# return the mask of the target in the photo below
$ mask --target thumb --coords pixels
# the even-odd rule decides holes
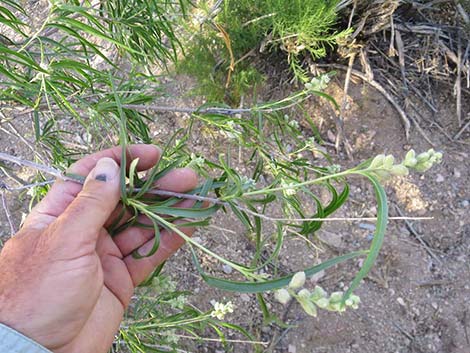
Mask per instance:
[[[66,235],[68,241],[75,241],[95,244],[101,229],[116,207],[120,198],[120,169],[116,162],[110,158],[102,158],[97,163],[95,167],[87,177],[82,190],[57,220],[57,230],[59,235]]]

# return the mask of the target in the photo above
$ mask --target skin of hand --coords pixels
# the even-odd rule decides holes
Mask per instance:
[[[37,204],[25,221],[21,230],[5,244],[0,256],[0,322],[22,333],[55,353],[107,353],[111,346],[135,287],[149,276],[155,268],[175,252],[184,242],[178,235],[162,230],[160,248],[153,256],[141,259],[133,259],[132,252],[137,249],[142,254],[148,253],[153,244],[153,231],[141,228],[129,228],[112,238],[105,229],[120,211],[120,181],[119,168],[121,148],[114,148],[90,155],[71,166],[68,172],[87,176],[84,186],[75,183],[57,180],[42,202]],[[187,192],[197,186],[197,175],[190,169],[174,169],[159,180],[156,187],[176,192]],[[143,172],[155,165],[161,153],[154,145],[133,145],[128,147],[127,162],[139,157],[138,169]],[[191,207],[190,199],[179,202],[178,207]],[[191,235],[194,229],[180,228],[186,234]],[[139,215],[141,223],[146,220]]]

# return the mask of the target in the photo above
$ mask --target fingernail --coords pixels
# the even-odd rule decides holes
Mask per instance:
[[[119,167],[113,159],[109,158],[101,158],[97,163],[94,169],[93,174],[93,179],[104,182],[110,181],[117,177],[119,173]]]

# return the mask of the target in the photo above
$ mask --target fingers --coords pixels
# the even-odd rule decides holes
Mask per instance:
[[[155,183],[155,187],[158,187],[159,189],[169,191],[181,193],[187,192],[197,187],[198,180],[197,179],[197,175],[192,169],[188,168],[178,168],[171,171]],[[114,223],[117,217],[122,216],[120,222],[119,220],[118,226],[123,224],[129,220],[135,214],[126,209],[122,215],[122,209],[123,205],[119,204],[110,217],[104,226],[107,227]]]
[[[146,228],[134,226],[126,229],[122,232],[115,236],[113,239],[115,243],[118,247],[121,253],[124,257],[131,254],[135,250],[142,246],[150,240],[154,238],[155,233],[153,228]],[[191,208],[194,204],[194,200],[185,200],[175,205],[175,207],[184,208]],[[138,222],[144,224],[151,226],[153,224],[149,218],[145,216],[141,215],[138,218]],[[146,254],[143,252],[138,252],[141,254]]]
[[[52,187],[46,196],[32,211],[25,222],[25,226],[29,226],[37,228],[44,228],[63,212],[70,204],[82,189],[82,185],[76,183],[57,180]],[[155,165],[160,157],[160,151],[155,145],[130,145],[127,149],[127,162],[129,163],[134,159],[139,158],[139,162],[137,167],[139,171],[146,170]],[[121,147],[115,147],[88,156],[74,163],[68,170],[68,172],[84,176],[88,175],[90,171],[94,168],[98,160],[105,157],[111,158],[119,164],[121,160]]]
[[[136,259],[129,255],[124,258],[124,260],[135,287],[142,282],[153,272],[155,268],[166,260],[172,255],[185,243],[184,239],[175,233],[164,229],[161,233],[160,241],[160,245],[156,253],[149,257],[145,257],[140,259]],[[148,241],[138,249],[140,255],[148,253],[153,248],[154,240],[153,239]],[[183,233],[189,236],[194,232],[194,228],[179,228]]]
[[[193,189],[197,186],[197,174],[192,169],[188,168],[181,168],[179,169],[175,169],[170,172],[161,178],[156,181],[155,188],[163,190],[171,191],[180,193],[189,191]]]
[[[120,198],[120,168],[114,159],[108,158],[102,158],[96,164],[95,168],[89,173],[82,190],[58,218],[55,223],[55,234],[65,242],[75,244],[80,246],[80,248],[87,247],[94,251],[98,235],[101,231],[104,224],[115,208]]]

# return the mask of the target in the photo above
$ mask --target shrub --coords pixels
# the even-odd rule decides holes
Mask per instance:
[[[409,168],[425,171],[442,156],[433,150],[417,155],[410,151],[403,162],[397,164],[393,157],[380,155],[344,171],[327,158],[317,159],[323,153],[316,139],[300,128],[296,117],[302,112],[300,104],[314,94],[331,99],[321,92],[329,78],[325,76],[308,81],[304,89],[276,102],[262,103],[247,109],[232,109],[224,105],[206,105],[193,111],[184,127],[163,138],[164,151],[161,161],[144,180],[135,171],[135,161],[130,161],[130,173],[122,172],[122,204],[136,213],[146,215],[152,220],[155,231],[155,246],[149,254],[134,254],[138,257],[149,256],[158,249],[160,229],[169,229],[186,239],[193,256],[195,268],[207,284],[225,290],[256,294],[266,321],[273,319],[265,302],[266,295],[275,290],[284,290],[277,298],[295,297],[309,314],[314,314],[317,307],[338,311],[358,305],[359,301],[353,292],[371,268],[379,252],[384,236],[388,217],[386,195],[380,181],[394,175],[405,175]],[[182,23],[179,18],[188,4],[184,2],[134,0],[130,1],[109,0],[96,7],[87,2],[53,1],[40,27],[33,29],[26,12],[12,0],[0,0],[0,23],[8,29],[2,32],[0,47],[0,98],[4,113],[13,116],[31,116],[37,153],[47,156],[55,168],[63,169],[80,155],[65,142],[80,133],[86,133],[88,143],[99,146],[114,144],[117,139],[124,150],[130,141],[154,142],[148,129],[153,117],[145,111],[173,109],[148,104],[155,100],[161,91],[157,76],[152,73],[154,64],[166,65],[176,60],[180,41],[175,36],[175,27]],[[299,275],[276,276],[274,271],[271,278],[258,271],[271,263],[275,268],[285,240],[292,236],[311,239],[329,216],[338,210],[349,198],[348,179],[351,175],[369,179],[376,193],[378,208],[376,233],[369,249],[350,252],[302,270],[301,279],[359,256],[365,256],[362,269],[356,274],[346,292],[319,296],[320,290],[311,293],[297,284]],[[290,42],[298,49],[287,51],[293,63],[299,51],[305,50],[317,56],[341,34],[331,32],[336,2],[294,2],[267,0],[254,3],[246,0],[241,2],[227,1],[220,18],[228,28],[232,50],[240,54],[270,31],[287,47]],[[115,348],[119,352],[123,345],[133,352],[156,350],[161,346],[177,346],[175,330],[186,332],[196,339],[209,327],[224,339],[221,328],[234,329],[253,339],[243,328],[222,322],[222,317],[231,310],[230,304],[214,304],[214,310],[203,312],[188,305],[181,297],[187,295],[166,282],[159,267],[139,291],[138,299],[132,305]],[[179,228],[184,225],[207,226],[214,215],[221,212],[232,212],[245,227],[247,241],[252,242],[255,250],[250,263],[237,263],[186,236]],[[187,194],[165,194],[153,188],[153,181],[178,166],[189,166],[197,170],[205,180],[200,187]],[[201,252],[228,266],[243,277],[243,281],[216,277],[200,264],[198,259]],[[203,129],[211,129],[217,150],[210,156],[197,155],[191,148],[191,138]],[[247,68],[238,76],[233,74],[231,81],[246,89],[256,75]],[[38,184],[32,193],[37,198],[42,197],[49,182],[43,168],[37,175]],[[232,156],[234,151],[247,156],[244,174],[235,168]],[[216,62],[215,53],[192,47],[202,59],[208,53],[207,68]],[[181,198],[191,198],[197,201],[190,210],[174,207]],[[131,219],[122,226],[108,229],[113,235],[128,226],[144,226]],[[278,205],[284,214],[276,217],[268,213],[273,205]],[[318,195],[322,187],[331,195],[325,204]],[[277,14],[264,18],[257,17],[266,13],[263,6]],[[314,132],[315,127],[308,115],[303,115]],[[2,160],[16,161],[5,154],[0,154]],[[202,201],[210,201],[211,206],[202,209]],[[69,121],[68,132],[62,127],[65,120]],[[254,32],[245,38],[243,34],[254,28]],[[176,220],[185,220],[178,226],[172,224]]]

